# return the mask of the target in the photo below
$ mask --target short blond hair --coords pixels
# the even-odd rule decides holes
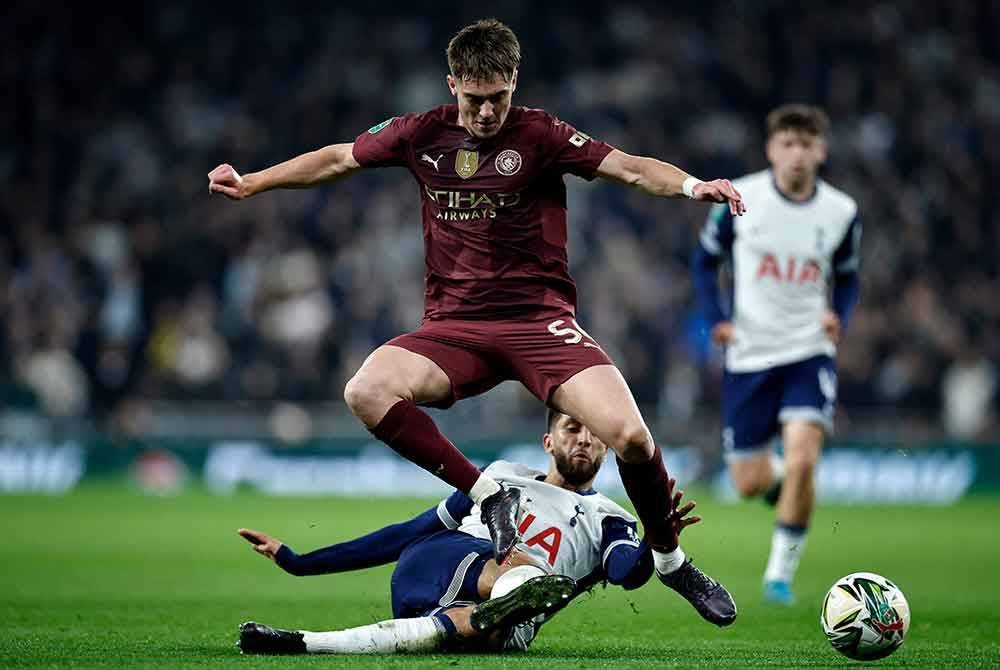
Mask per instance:
[[[776,108],[767,115],[766,120],[767,138],[770,139],[776,133],[787,130],[802,132],[818,136],[824,139],[828,137],[830,130],[830,121],[828,115],[820,107],[802,104],[787,104]]]

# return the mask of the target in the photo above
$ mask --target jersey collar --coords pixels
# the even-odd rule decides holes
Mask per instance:
[[[587,496],[596,495],[597,491],[592,488],[586,490],[580,491],[575,491],[576,495]],[[547,475],[541,474],[535,477],[536,480],[544,483]]]
[[[784,200],[789,203],[795,205],[806,205],[811,203],[817,196],[819,186],[822,180],[817,176],[814,182],[814,187],[808,198],[801,200],[792,199],[782,192],[777,183],[774,175],[773,170],[768,170],[768,172],[773,190]]]

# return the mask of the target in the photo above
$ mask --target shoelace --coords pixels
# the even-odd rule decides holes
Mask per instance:
[[[688,561],[678,572],[678,575],[681,588],[688,593],[697,594],[703,598],[708,598],[718,585],[718,583]]]

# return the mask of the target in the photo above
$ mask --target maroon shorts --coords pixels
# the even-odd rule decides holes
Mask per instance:
[[[556,388],[578,372],[596,365],[613,364],[612,360],[578,324],[571,314],[550,313],[536,317],[526,317],[519,320],[461,320],[457,319],[425,320],[417,330],[397,337],[386,343],[420,354],[434,361],[447,375],[451,381],[452,397],[433,406],[448,407],[456,401],[483,393],[505,380],[518,380],[546,405]]]

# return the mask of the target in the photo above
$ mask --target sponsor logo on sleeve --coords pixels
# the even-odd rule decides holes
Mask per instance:
[[[370,128],[367,132],[370,134],[376,134],[381,131],[391,123],[396,117],[391,117],[382,122]]]
[[[588,135],[580,131],[576,131],[569,139],[569,143],[578,148],[582,148],[584,144],[592,138]]]

